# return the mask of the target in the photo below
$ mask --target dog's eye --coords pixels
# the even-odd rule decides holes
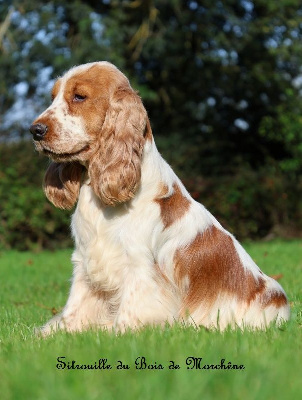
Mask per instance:
[[[76,102],[83,102],[86,98],[86,96],[78,94],[74,94],[73,101]]]

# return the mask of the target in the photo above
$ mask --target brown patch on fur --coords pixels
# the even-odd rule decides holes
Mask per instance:
[[[51,96],[53,100],[57,95],[59,91],[61,84],[61,79],[59,78],[54,84],[53,88],[52,89]]]
[[[169,227],[179,219],[183,217],[188,210],[190,205],[189,199],[184,196],[181,191],[178,185],[175,182],[173,185],[174,192],[170,196],[166,197],[168,190],[167,186],[165,185],[162,187],[160,197],[155,199],[155,202],[160,205],[161,217],[165,229]]]
[[[76,162],[68,163],[58,163],[52,162],[49,166],[46,172],[43,185],[44,191],[48,199],[57,207],[63,209],[71,209],[77,200],[79,194],[82,174],[84,167],[80,164]]]
[[[265,287],[265,281],[260,277],[256,280],[250,272],[245,271],[235,248],[231,237],[213,225],[202,233],[199,233],[193,241],[185,247],[179,248],[176,252],[174,257],[175,267],[175,276],[176,282],[180,285],[182,280],[187,276],[190,282],[188,292],[184,300],[184,310],[188,309],[190,313],[199,305],[203,303],[207,305],[212,305],[220,294],[227,294],[233,296],[239,300],[249,303],[255,300],[256,296],[264,291]]]
[[[274,291],[270,292],[269,291],[264,293],[263,294],[261,297],[261,303],[263,307],[264,308],[265,308],[271,305],[276,306],[274,307],[279,308],[287,304],[288,302],[286,296],[283,292]]]
[[[64,98],[68,108],[68,112],[72,115],[82,116],[87,133],[93,136],[98,135],[101,127],[105,119],[106,112],[109,105],[109,97],[111,93],[122,79],[127,82],[126,78],[117,70],[96,64],[85,70],[79,71],[71,76],[66,83],[64,90]],[[81,102],[74,101],[74,95],[77,94],[85,97],[85,100]]]
[[[146,141],[148,141],[152,142],[153,138],[152,131],[149,119],[147,119],[147,121],[144,133],[144,137]]]

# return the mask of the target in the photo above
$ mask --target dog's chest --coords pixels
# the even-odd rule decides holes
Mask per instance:
[[[105,214],[97,198],[92,191],[89,185],[83,185],[81,190],[77,207],[72,219],[72,231],[75,239],[76,249],[76,253],[85,271],[90,282],[105,290],[115,290],[121,286],[129,261],[129,257],[125,247],[123,237],[124,237],[122,220],[116,219]]]
[[[131,212],[126,206],[115,207],[106,209],[102,208],[98,199],[93,192],[89,185],[84,184],[81,189],[78,204],[72,219],[72,229],[75,240],[77,256],[90,282],[95,285],[104,290],[117,290],[121,288],[127,280],[128,276],[133,274],[148,274],[153,266],[153,257],[151,253],[151,227],[149,232],[142,222],[144,219],[140,209]]]

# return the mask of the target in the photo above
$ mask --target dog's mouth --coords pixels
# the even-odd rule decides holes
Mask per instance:
[[[84,147],[77,151],[68,153],[69,152],[59,153],[55,152],[44,147],[42,148],[41,152],[45,155],[51,158],[56,159],[65,159],[72,158],[80,154],[89,150],[89,145],[84,146]]]

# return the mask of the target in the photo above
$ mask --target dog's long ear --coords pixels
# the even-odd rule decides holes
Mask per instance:
[[[139,96],[128,86],[118,89],[111,97],[109,107],[100,134],[98,150],[92,158],[89,165],[88,172],[93,190],[105,205],[115,205],[129,200],[133,198],[140,182],[141,172],[141,162],[145,138],[147,119],[147,114]]]
[[[79,162],[59,163],[51,162],[46,172],[44,179],[43,188],[47,198],[57,207],[63,209],[71,209],[76,202],[79,194],[82,174],[84,168]]]

